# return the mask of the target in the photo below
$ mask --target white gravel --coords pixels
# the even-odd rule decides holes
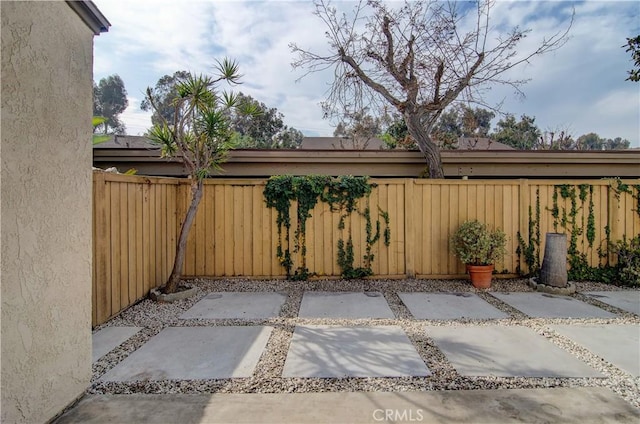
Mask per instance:
[[[95,394],[154,393],[265,393],[373,391],[472,390],[507,388],[536,388],[598,386],[608,387],[635,407],[640,409],[640,378],[628,374],[565,337],[550,329],[548,324],[640,324],[640,317],[605,304],[580,293],[586,291],[615,291],[628,289],[597,283],[577,283],[578,292],[572,297],[618,314],[617,318],[601,319],[552,319],[530,318],[492,296],[491,291],[532,292],[525,279],[497,279],[491,289],[479,291],[473,288],[468,281],[452,280],[323,280],[300,282],[277,280],[263,281],[240,279],[194,280],[188,282],[199,289],[195,297],[170,304],[160,304],[147,300],[139,302],[95,330],[108,326],[138,326],[144,329],[93,364],[92,385],[88,392]],[[99,382],[99,378],[164,328],[177,325],[183,326],[268,325],[274,329],[252,377],[217,380],[182,380],[127,382]],[[397,325],[403,328],[432,373],[430,377],[373,378],[281,378],[282,371],[295,326],[300,324],[336,324],[350,326],[375,325]],[[469,377],[459,375],[440,350],[424,331],[425,325],[436,326],[499,325],[517,325],[529,327],[549,340],[602,373],[605,378],[575,378]],[[288,295],[279,317],[268,319],[182,320],[178,317],[208,293],[220,291],[280,291]],[[310,290],[327,291],[382,291],[396,319],[345,320],[337,319],[302,319],[297,317],[303,293]],[[485,320],[466,319],[442,321],[415,320],[401,301],[396,292],[474,292],[497,308],[509,314],[510,318]]]

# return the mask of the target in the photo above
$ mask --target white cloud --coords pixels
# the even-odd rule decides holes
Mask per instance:
[[[131,107],[122,115],[131,134],[149,117],[130,99],[141,99],[145,86],[152,85],[163,75],[183,69],[209,73],[214,59],[226,56],[238,59],[245,82],[238,89],[283,112],[287,124],[314,135],[331,135],[331,125],[322,119],[319,105],[332,79],[331,71],[311,75],[296,83],[302,73],[291,69],[292,54],[287,44],[292,42],[316,52],[327,51],[323,23],[312,14],[313,5],[307,1],[152,1],[95,0],[96,4],[113,25],[109,32],[96,38],[94,70],[96,79],[115,73],[122,77],[129,92]],[[576,136],[591,131],[607,137],[621,136],[630,139],[635,146],[640,145],[640,84],[623,80],[631,66],[630,55],[621,48],[625,40],[638,32],[640,16],[637,7],[631,2],[586,1],[575,4],[576,16],[569,42],[559,50],[535,59],[531,64],[514,70],[513,77],[531,79],[523,88],[527,97],[523,102],[514,98],[510,88],[494,86],[487,96],[488,100],[496,103],[506,97],[503,111],[534,116],[542,129],[560,125],[570,127]],[[499,29],[519,25],[533,30],[522,42],[522,51],[530,51],[543,37],[561,29],[563,20],[575,5],[569,2],[515,2],[497,1],[491,22]],[[353,2],[336,2],[337,7],[351,7]]]
[[[143,135],[151,125],[151,117],[152,113],[143,111],[140,108],[140,99],[134,97],[128,96],[129,105],[125,111],[120,116],[122,121],[125,122],[126,128],[127,135]]]

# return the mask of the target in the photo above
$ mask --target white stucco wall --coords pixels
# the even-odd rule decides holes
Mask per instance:
[[[0,217],[1,225],[1,423],[23,422],[36,423],[48,421],[82,393],[89,385],[91,370],[91,239],[92,235],[91,140],[93,33],[66,2],[12,2],[2,0],[0,5],[2,54],[1,75]]]

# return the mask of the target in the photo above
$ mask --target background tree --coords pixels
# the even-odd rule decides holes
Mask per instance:
[[[535,124],[535,118],[523,114],[518,122],[513,115],[508,115],[497,122],[495,132],[490,135],[492,140],[511,146],[519,150],[532,150],[536,147],[542,134],[540,130]]]
[[[634,38],[627,38],[627,44],[622,47],[627,47],[625,51],[627,52],[631,52],[633,63],[634,61],[634,68],[628,72],[629,76],[625,79],[636,82],[640,81],[640,34]]]
[[[240,113],[236,110],[231,110],[227,112],[232,130],[237,133],[233,136],[238,142],[237,147],[248,148],[275,149],[279,148],[294,149],[299,147],[304,137],[301,132],[284,124],[284,115],[275,108],[270,108],[261,102],[248,95],[238,92],[237,99],[238,104],[244,105],[244,109],[249,108],[257,112],[249,115]]]
[[[100,125],[94,127],[94,133],[102,130],[102,134],[125,134],[126,130],[125,125],[119,119],[119,115],[127,108],[128,104],[127,93],[123,82],[119,75],[115,74],[102,79],[96,85],[94,81],[93,92],[93,115],[106,118]]]
[[[601,138],[598,134],[594,133],[589,133],[580,136],[576,141],[579,150],[603,150],[604,146],[605,140]]]
[[[399,6],[374,0],[358,2],[351,14],[340,14],[324,0],[315,0],[315,13],[327,26],[326,34],[331,54],[317,54],[292,44],[292,50],[299,55],[292,66],[305,69],[309,73],[333,67],[335,77],[325,105],[325,116],[334,116],[359,110],[371,105],[391,105],[403,116],[410,134],[425,157],[430,178],[444,178],[439,149],[429,135],[445,108],[462,96],[468,101],[482,103],[481,89],[491,84],[507,84],[518,90],[525,81],[508,79],[504,73],[523,63],[529,63],[533,57],[559,48],[566,42],[568,28],[546,38],[530,52],[518,52],[519,42],[530,32],[516,27],[505,33],[498,33],[490,18],[494,1],[484,0],[472,3],[425,1],[408,1]],[[473,18],[474,24],[466,28],[463,23]]]
[[[618,150],[629,149],[630,147],[630,141],[626,139],[622,139],[621,137],[617,137],[613,139],[607,139],[604,144],[605,150]]]
[[[192,76],[189,72],[183,70],[177,71],[172,75],[165,75],[159,79],[152,91],[155,107],[152,106],[148,97],[142,100],[140,106],[143,111],[152,111],[151,121],[153,125],[159,125],[164,121],[169,122],[173,119],[175,112],[174,100],[178,97],[177,87],[181,82],[185,81]]]
[[[461,106],[461,115],[462,137],[487,137],[491,126],[491,120],[495,117],[495,113],[489,110],[479,107],[473,108],[465,106]]]
[[[411,137],[409,133],[405,122],[401,115],[395,114],[390,118],[391,121],[384,132],[382,133],[381,138],[384,142],[387,148],[392,149],[396,149],[413,150],[418,148],[416,143]]]
[[[601,137],[595,133],[590,133],[580,136],[576,141],[576,149],[583,150],[618,150],[627,149],[631,146],[628,140],[617,137],[613,139],[606,139]]]
[[[172,271],[167,281],[160,289],[162,293],[173,293],[177,291],[183,268],[187,237],[197,211],[203,192],[203,181],[211,170],[216,170],[225,161],[227,152],[230,148],[231,131],[224,111],[236,105],[235,95],[225,93],[221,95],[216,91],[218,82],[225,81],[231,84],[239,83],[238,65],[226,59],[217,65],[218,76],[214,77],[190,74],[179,79],[175,86],[177,96],[172,101],[173,115],[168,120],[161,111],[163,97],[156,97],[155,92],[151,87],[147,88],[147,100],[149,105],[157,114],[158,122],[149,130],[149,138],[161,146],[163,156],[178,157],[183,161],[189,173],[191,184],[191,201],[180,230]]]
[[[431,137],[440,148],[455,148],[459,138],[463,135],[463,132],[461,118],[458,108],[452,107],[442,112],[437,122],[431,132]]]
[[[342,139],[341,144],[342,148],[346,148],[359,150],[366,149],[370,141],[382,133],[386,122],[390,121],[388,117],[375,117],[368,114],[367,109],[347,114],[343,120],[341,120],[335,128],[333,135]]]
[[[475,108],[463,105],[450,107],[441,114],[431,133],[431,138],[442,148],[456,148],[459,137],[487,137],[491,126],[491,120],[495,117],[495,113],[489,110],[478,107]]]

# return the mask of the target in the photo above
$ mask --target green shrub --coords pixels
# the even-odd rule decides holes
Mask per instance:
[[[454,254],[460,258],[463,263],[474,265],[490,265],[501,259],[505,254],[506,236],[504,232],[500,230],[491,231],[485,224],[473,219],[472,221],[465,221],[456,231],[451,238],[451,247]]]
[[[610,250],[617,255],[618,262],[616,267],[620,283],[624,285],[640,286],[640,234],[629,241],[625,238],[616,242],[611,244]]]

